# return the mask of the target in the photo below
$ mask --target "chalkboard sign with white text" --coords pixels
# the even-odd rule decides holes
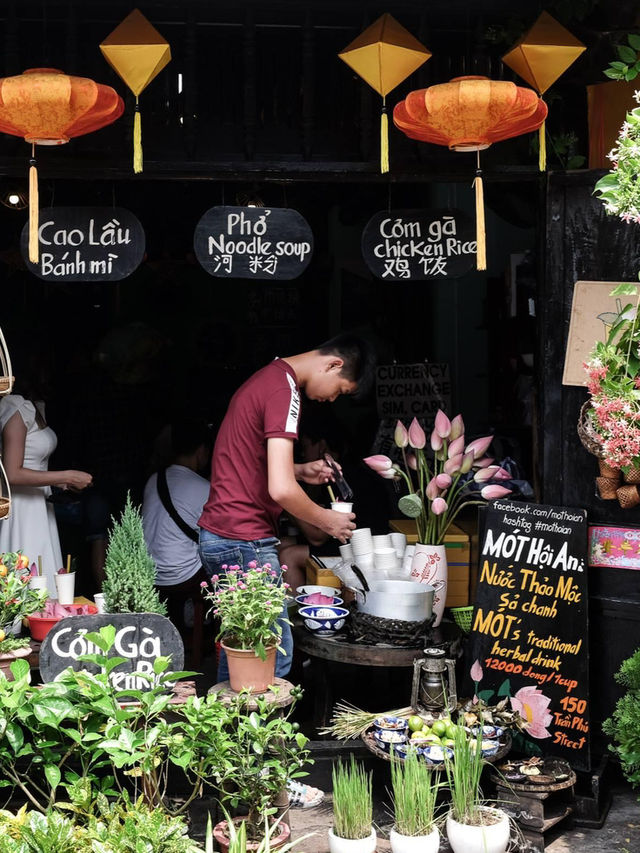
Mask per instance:
[[[507,696],[509,706],[527,720],[526,740],[531,750],[566,758],[575,769],[590,769],[590,747],[587,557],[586,510],[518,502],[507,497],[493,502],[486,511],[486,522],[481,536],[479,576],[469,644],[469,674],[476,694],[490,705]]]
[[[141,263],[145,250],[145,233],[139,220],[127,209],[113,207],[52,207],[39,210],[39,260],[36,265],[29,261],[28,245],[29,237],[28,223],[24,226],[21,236],[21,253],[28,269],[41,279],[51,282],[86,282],[119,281],[130,275]]]
[[[108,624],[116,628],[114,645],[108,656],[124,658],[123,662],[110,671],[109,679],[113,687],[119,690],[133,689],[142,690],[149,686],[144,674],[153,675],[153,662],[160,656],[171,656],[170,670],[174,672],[182,671],[184,664],[184,649],[180,634],[170,620],[158,614],[148,613],[123,613],[68,617],[61,620],[52,627],[43,640],[39,656],[40,673],[44,682],[53,681],[67,666],[76,670],[85,669],[97,673],[97,667],[93,664],[79,660],[82,655],[104,653],[85,638],[86,633],[97,632]]]
[[[298,211],[290,209],[247,207],[217,206],[208,210],[199,221],[194,234],[194,250],[199,263],[210,275],[221,278],[236,278],[285,280],[297,278],[308,267],[313,251],[313,235],[307,222]]]
[[[474,266],[476,249],[475,234],[471,219],[462,211],[453,209],[433,210],[417,210],[406,209],[378,212],[369,220],[362,234],[362,255],[371,272],[378,278],[388,281],[433,280],[459,277],[467,272]]]

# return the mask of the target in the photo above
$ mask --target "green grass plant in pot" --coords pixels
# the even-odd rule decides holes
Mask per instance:
[[[391,767],[394,819],[394,826],[390,834],[390,842],[392,853],[437,853],[439,846],[439,833],[434,820],[438,791],[440,787],[438,776],[418,755],[417,751],[409,751],[404,761],[392,757]]]
[[[211,606],[212,614],[220,620],[219,637],[227,656],[231,689],[238,691],[247,690],[253,693],[264,693],[275,680],[275,658],[277,652],[285,653],[278,643],[282,630],[279,621],[289,585],[282,582],[270,565],[260,566],[254,560],[244,569],[238,566],[228,566],[223,575],[214,575],[211,580],[212,588],[203,582],[203,594]]]
[[[332,773],[333,793],[333,826],[329,831],[329,853],[375,853],[377,836],[373,824],[372,779],[371,773],[367,773],[362,765],[351,756],[349,763],[338,762],[334,764]]]
[[[509,844],[510,830],[509,820],[505,812],[484,803],[480,786],[482,771],[485,764],[481,749],[481,734],[474,740],[469,740],[464,729],[458,727],[454,734],[454,758],[445,758],[445,767],[451,798],[451,806],[446,821],[447,837],[453,853],[505,853]]]

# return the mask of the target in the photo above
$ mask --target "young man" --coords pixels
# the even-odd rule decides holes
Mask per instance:
[[[355,526],[353,513],[347,514],[320,507],[310,499],[298,484],[298,480],[313,484],[327,483],[331,478],[331,471],[323,460],[294,465],[293,445],[297,437],[301,389],[312,400],[331,402],[342,394],[364,393],[373,379],[374,357],[369,344],[354,335],[342,334],[308,352],[275,360],[248,379],[234,395],[218,434],[214,450],[210,494],[200,519],[200,552],[203,565],[209,575],[221,574],[223,565],[245,565],[255,559],[261,566],[267,562],[279,572],[277,526],[282,511],[318,528],[343,543],[349,540]],[[286,655],[277,654],[276,675],[283,678],[289,672],[293,647],[290,625],[282,623],[282,647]],[[225,655],[221,654],[217,680],[227,680],[228,672]]]

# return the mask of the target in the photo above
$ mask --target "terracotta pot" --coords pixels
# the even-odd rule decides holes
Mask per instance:
[[[447,594],[447,583],[448,573],[446,551],[445,545],[432,545],[417,542],[411,566],[411,580],[430,585],[434,588],[433,611],[435,615],[434,628],[439,625],[443,616]]]
[[[28,657],[32,651],[31,647],[27,646],[13,651],[0,654],[0,671],[2,671],[8,681],[14,681],[14,676],[10,669],[11,664],[18,659]]]
[[[221,645],[226,653],[229,671],[229,678],[231,689],[238,692],[244,689],[252,693],[264,693],[275,680],[275,667],[276,649],[275,645],[268,647],[266,657],[264,661],[252,650],[237,649],[229,646],[223,641]]]
[[[446,826],[447,838],[454,853],[505,853],[509,842],[510,832],[509,820],[507,816],[502,810],[483,806],[479,808],[489,820],[493,818],[495,822],[480,826],[459,823],[453,819],[451,812],[447,815]]]
[[[279,848],[286,844],[290,836],[291,831],[289,826],[284,821],[280,821],[275,831],[271,836],[269,842],[269,849],[274,850]],[[229,838],[227,832],[227,820],[217,823],[213,829],[213,834],[221,853],[227,853],[229,846]],[[247,839],[246,851],[257,850],[261,843],[261,840],[251,840]],[[247,818],[245,817],[237,817],[232,819],[236,826]]]

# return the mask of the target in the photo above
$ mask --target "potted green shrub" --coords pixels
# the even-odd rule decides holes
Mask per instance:
[[[637,789],[640,785],[640,647],[633,655],[624,661],[615,676],[616,681],[627,688],[626,692],[617,702],[612,716],[603,723],[603,731],[614,740],[609,748],[617,755],[620,760],[623,773],[632,786]]]
[[[509,820],[505,812],[500,809],[485,804],[480,787],[480,779],[485,762],[482,756],[481,745],[481,734],[474,740],[469,740],[464,729],[458,727],[454,735],[454,759],[444,758],[448,785],[451,795],[451,805],[446,821],[447,837],[453,853],[505,853],[509,842],[510,832]]]
[[[264,827],[264,834],[257,847],[251,845],[247,838],[246,822],[241,822],[237,825],[223,806],[222,811],[229,828],[228,847],[228,853],[247,853],[251,850],[257,853],[268,853],[273,847],[273,842],[279,831],[280,820],[270,823],[266,819]],[[213,853],[213,842],[214,838],[212,822],[209,815],[205,840],[205,853]],[[293,841],[287,843],[279,848],[279,853],[285,853],[316,833],[308,833]]]
[[[416,750],[410,750],[404,760],[392,758],[391,768],[394,820],[394,826],[390,834],[390,842],[392,853],[437,853],[439,846],[439,833],[434,821],[437,796],[440,784],[437,780],[437,775],[424,761],[419,758]]]
[[[166,615],[166,606],[160,599],[155,586],[155,564],[146,546],[143,530],[142,520],[139,508],[134,507],[129,494],[119,521],[114,519],[113,527],[110,532],[105,565],[105,578],[102,591],[105,597],[106,611],[112,613],[155,613]]]
[[[253,693],[264,693],[275,680],[275,658],[277,652],[285,653],[278,643],[282,629],[279,621],[289,585],[281,582],[276,573],[269,565],[260,566],[253,560],[245,569],[235,566],[228,567],[223,575],[213,575],[211,590],[203,581],[203,593],[212,606],[212,612],[220,621],[219,637],[227,657],[231,689],[236,691],[247,690]]]
[[[377,838],[373,823],[372,776],[351,756],[349,763],[337,762],[334,766],[332,772],[333,798],[333,826],[329,831],[329,845],[330,853],[374,853]]]

